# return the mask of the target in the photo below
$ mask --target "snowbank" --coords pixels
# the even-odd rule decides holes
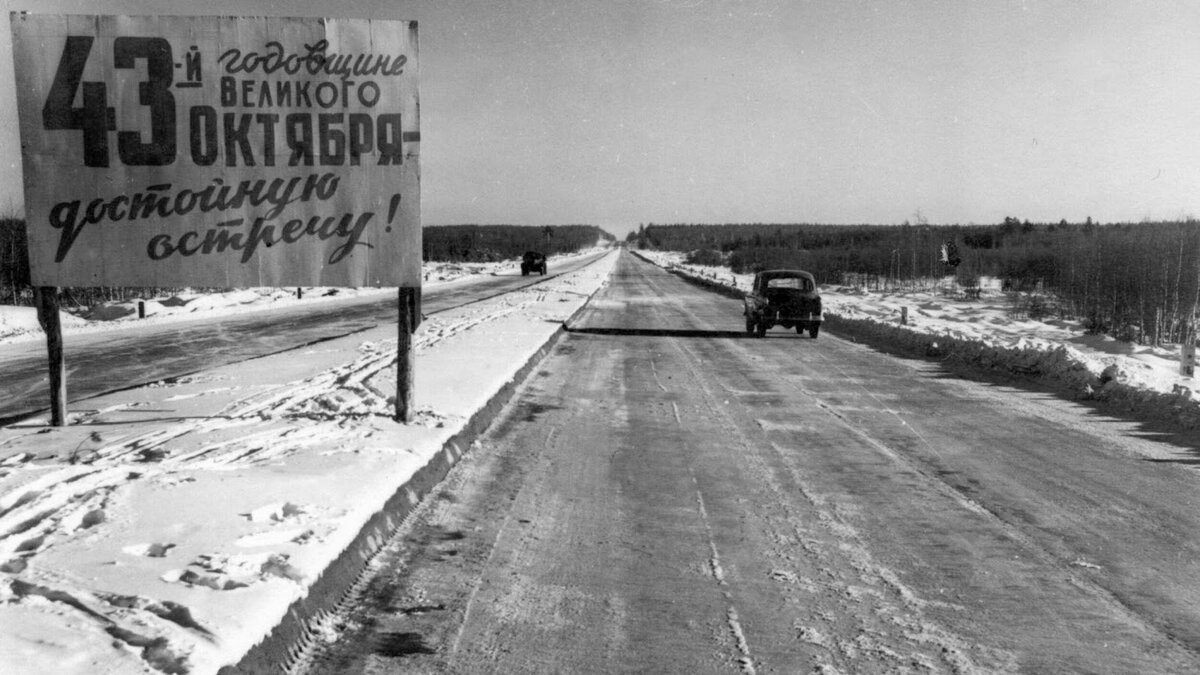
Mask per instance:
[[[25,335],[35,335],[40,338],[42,334],[36,315],[36,310],[31,307],[19,307],[8,305],[0,305],[0,342],[4,341],[8,336]],[[72,315],[63,313],[60,317],[64,332],[87,325],[88,321]]]
[[[125,329],[134,324],[146,325],[188,321],[217,316],[228,316],[304,304],[343,302],[395,294],[396,288],[302,287],[298,288],[257,288],[215,292],[184,292],[174,295],[145,300],[142,309],[146,317],[139,319],[139,301],[133,300],[98,304],[90,307],[64,307],[60,315],[65,335]],[[454,283],[467,283],[482,276],[520,275],[520,262],[516,259],[491,263],[460,263],[428,262],[423,265],[423,288],[430,289]],[[33,308],[0,305],[0,344],[44,339]],[[556,262],[582,257],[609,248],[605,246],[549,258],[552,269]]]
[[[532,287],[430,317],[416,334],[416,423],[405,425],[393,421],[396,343],[392,325],[316,345],[103,396],[72,406],[70,427],[54,428],[37,418],[0,430],[0,673],[211,673],[240,659],[275,628],[306,608],[310,592],[333,593],[349,571],[334,562],[368,559],[399,519],[381,511],[389,502],[417,503],[421,490],[412,482],[431,462],[447,462],[447,443],[561,328],[561,324],[605,282],[617,255],[613,253],[584,269]]]
[[[883,349],[944,360],[959,366],[1034,376],[1076,398],[1103,401],[1141,418],[1166,421],[1187,429],[1200,428],[1200,388],[1195,379],[1179,375],[1179,348],[1157,348],[1120,342],[1110,337],[1087,334],[1078,322],[1053,319],[1041,321],[1011,316],[1009,298],[996,289],[985,289],[978,299],[969,300],[928,292],[872,292],[849,286],[821,287],[827,329]],[[673,252],[636,251],[639,255],[665,268],[736,297],[750,290],[753,274],[733,274],[728,268],[684,264],[684,254]],[[902,309],[907,309],[907,325],[900,325]]]

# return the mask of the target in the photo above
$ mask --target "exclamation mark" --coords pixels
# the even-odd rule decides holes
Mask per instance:
[[[398,193],[391,196],[387,221],[389,224],[385,231],[390,233],[392,229],[390,225],[393,221],[401,201],[401,194]]]

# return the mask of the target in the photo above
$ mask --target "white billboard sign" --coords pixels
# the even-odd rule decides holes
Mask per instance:
[[[420,286],[421,261],[417,31],[416,22],[352,19],[11,14],[24,170],[26,215],[33,283],[40,286]]]

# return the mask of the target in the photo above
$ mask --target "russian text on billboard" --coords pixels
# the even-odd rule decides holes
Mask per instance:
[[[381,285],[420,286],[419,139],[416,24],[393,21],[277,18],[75,16],[13,14],[12,20],[26,187],[26,209],[34,283],[40,285]]]

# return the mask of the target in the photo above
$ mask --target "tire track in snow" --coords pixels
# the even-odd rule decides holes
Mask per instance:
[[[709,565],[711,573],[718,586],[729,586],[722,564],[719,551],[715,541],[712,526],[699,484],[694,473],[689,467],[696,494],[697,505],[706,533],[707,540],[711,554]],[[728,606],[726,614],[726,622],[734,637],[736,646],[741,655],[738,660],[743,672],[749,675],[755,675],[756,671],[753,657],[730,592],[723,590],[722,594]],[[675,408],[676,417],[678,421],[678,408]]]
[[[724,370],[696,352],[692,345],[675,342],[676,349],[686,356],[685,362],[706,401],[707,415],[736,437],[735,447],[750,472],[767,491],[774,495],[770,508],[758,509],[771,539],[775,541],[773,570],[786,573],[794,562],[794,541],[817,572],[826,577],[825,583],[783,584],[781,592],[793,598],[797,607],[812,606],[814,591],[819,599],[810,617],[826,627],[811,633],[836,636],[830,643],[836,649],[816,659],[820,668],[837,671],[842,668],[856,669],[880,659],[891,668],[906,668],[918,662],[936,670],[938,661],[955,672],[977,672],[981,670],[968,655],[972,644],[944,629],[924,615],[922,605],[908,587],[892,585],[898,578],[871,558],[865,543],[847,521],[825,505],[812,504],[817,510],[819,531],[805,524],[808,518],[795,510],[773,467],[763,458],[763,439],[749,437],[730,410],[724,391],[715,391],[705,374]],[[754,361],[746,347],[736,341],[726,341],[741,355],[728,354],[739,363]],[[886,625],[904,621],[922,628],[920,632],[887,630]],[[794,468],[780,448],[767,443],[775,462]],[[844,624],[849,618],[857,627],[846,632]],[[801,620],[797,632],[803,635],[807,622]],[[905,646],[913,651],[905,655],[895,650]],[[1008,660],[1005,655],[996,655],[998,664]],[[854,576],[843,576],[846,564]],[[854,639],[836,638],[840,635],[856,635]],[[732,367],[730,372],[739,372],[740,368]]]
[[[721,561],[720,554],[716,543],[712,524],[699,482],[691,465],[687,467],[695,490],[698,513],[701,518],[710,552],[709,569],[718,586],[727,587],[728,583]],[[737,661],[745,675],[756,675],[754,660],[731,594],[727,589],[721,591],[727,605],[726,623],[734,638],[736,647],[741,655]],[[678,403],[671,401],[672,411],[677,426],[682,429],[684,426]],[[654,369],[654,380],[663,391],[667,391]]]
[[[697,506],[710,552],[709,569],[712,576],[719,587],[727,587],[728,583],[721,561],[720,554],[716,543],[712,524],[699,482],[691,465],[688,465],[688,471],[694,487]],[[727,605],[726,616],[726,624],[734,638],[736,648],[741,655],[737,660],[743,672],[747,675],[756,675],[756,670],[753,657],[731,594],[728,590],[722,590],[722,595]],[[671,401],[672,414],[678,428],[683,429],[684,425],[679,407],[675,401]],[[653,358],[651,357],[652,376],[657,386],[665,393],[670,392],[662,383]]]

